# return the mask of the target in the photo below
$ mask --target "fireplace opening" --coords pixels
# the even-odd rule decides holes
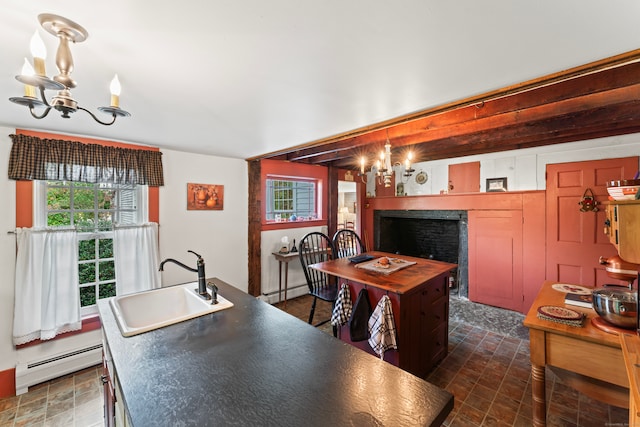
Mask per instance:
[[[387,252],[443,261],[458,264],[452,291],[464,297],[468,297],[468,253],[467,212],[458,210],[407,210],[403,211],[377,210],[374,214],[374,249]]]

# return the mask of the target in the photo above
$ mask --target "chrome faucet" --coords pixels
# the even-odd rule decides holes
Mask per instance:
[[[170,258],[163,260],[160,264],[159,271],[163,271],[164,264],[168,262],[172,262],[189,271],[196,272],[198,276],[198,288],[196,291],[200,297],[207,300],[211,299],[211,297],[207,291],[206,279],[205,274],[205,265],[204,261],[201,256],[193,251],[189,250],[187,251],[197,256],[197,268],[193,268],[189,267],[182,263],[174,259]]]

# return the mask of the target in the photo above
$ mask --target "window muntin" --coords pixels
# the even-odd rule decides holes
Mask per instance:
[[[125,225],[138,223],[138,191],[135,185],[97,184],[79,182],[57,181],[46,181],[45,187],[47,213],[46,226],[50,227],[63,226],[73,226],[80,232],[95,232],[112,230],[114,223]]]
[[[97,312],[96,303],[98,299],[116,296],[115,264],[113,250],[113,228],[115,224],[124,225],[140,224],[146,221],[146,186],[102,183],[95,184],[79,182],[57,181],[39,181],[39,194],[40,203],[35,204],[39,213],[36,217],[37,225],[49,227],[75,227],[78,232],[78,250],[79,296],[83,316]]]
[[[319,217],[318,212],[318,182],[314,179],[295,179],[279,177],[268,177],[266,180],[266,201],[265,218],[267,222],[275,222],[295,220],[296,221],[315,220]]]

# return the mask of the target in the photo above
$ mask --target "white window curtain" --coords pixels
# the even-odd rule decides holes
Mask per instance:
[[[138,226],[116,226],[114,230],[114,249],[116,284],[116,295],[122,295],[161,287],[161,278],[159,270],[158,233],[158,223],[148,223]]]
[[[76,230],[42,230],[23,228],[18,228],[16,232],[17,238],[17,255],[15,279],[15,301],[13,335],[14,344],[19,345],[38,339],[45,340],[53,338],[58,334],[81,329],[80,302],[78,296],[78,242]]]

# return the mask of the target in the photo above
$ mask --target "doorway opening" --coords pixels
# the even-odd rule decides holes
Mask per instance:
[[[338,181],[338,201],[337,224],[337,229],[339,230],[344,228],[356,230],[359,230],[357,210],[357,187],[355,182],[351,181]]]

